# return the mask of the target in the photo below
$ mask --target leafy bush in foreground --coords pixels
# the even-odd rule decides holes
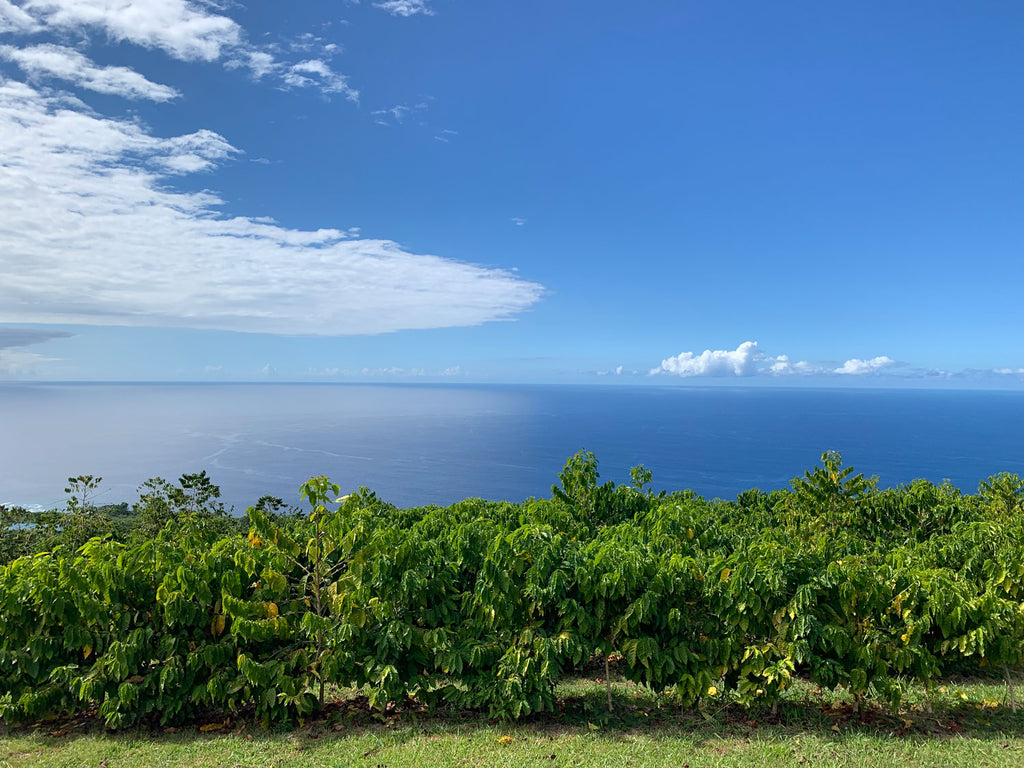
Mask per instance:
[[[898,709],[906,680],[929,683],[952,667],[1018,668],[1024,663],[1024,482],[1007,473],[986,479],[975,497],[922,481],[884,491],[828,453],[786,491],[741,493],[735,501],[707,501],[688,491],[669,495],[649,492],[650,473],[637,467],[629,485],[598,484],[597,460],[583,451],[568,461],[550,498],[514,503],[470,499],[448,507],[396,509],[364,489],[345,497],[326,477],[313,478],[301,488],[311,513],[283,516],[269,497],[247,511],[248,535],[233,532],[206,474],[184,476],[178,488],[157,480],[147,484],[130,534],[63,543],[0,567],[0,718],[36,719],[93,706],[112,728],[148,720],[169,724],[210,711],[251,710],[267,723],[305,716],[324,706],[327,685],[362,687],[377,707],[408,698],[486,710],[493,715],[513,718],[555,707],[553,687],[560,677],[595,659],[615,659],[626,678],[660,691],[670,690],[688,707],[711,695],[727,695],[742,703],[773,702],[798,673],[824,687],[847,689],[858,705],[873,690]],[[8,526],[24,547],[28,528]],[[84,496],[72,511],[89,516]]]

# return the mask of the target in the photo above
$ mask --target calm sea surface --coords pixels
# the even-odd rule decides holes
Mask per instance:
[[[567,457],[582,447],[597,453],[603,480],[628,481],[628,467],[641,463],[653,470],[656,488],[690,488],[707,497],[732,497],[745,488],[779,489],[814,464],[825,449],[841,450],[846,462],[890,487],[921,477],[938,482],[945,478],[973,493],[980,479],[999,471],[1024,472],[1024,393],[925,391],[579,387],[152,384],[140,385],[2,384],[0,396],[0,502],[59,507],[68,475],[91,474],[104,477],[98,503],[136,500],[135,487],[151,476],[175,479],[182,473],[206,470],[223,491],[225,501],[240,511],[267,492],[297,504],[297,486],[311,475],[325,473],[347,490],[364,484],[397,505],[446,504],[468,497],[515,500],[547,495]]]

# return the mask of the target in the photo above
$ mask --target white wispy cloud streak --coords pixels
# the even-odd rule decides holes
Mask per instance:
[[[430,8],[425,0],[384,0],[381,2],[377,2],[372,5],[377,8],[385,11],[392,15],[397,16],[407,17],[415,15],[433,15],[434,11]]]
[[[664,359],[659,366],[650,370],[650,375],[669,374],[684,377],[710,377],[795,376],[820,375],[865,375],[877,373],[900,364],[885,355],[866,360],[854,358],[848,360],[838,367],[820,362],[798,361],[791,360],[788,355],[770,356],[760,349],[756,341],[745,341],[734,350],[705,350],[701,353],[686,352]]]
[[[0,32],[37,34],[44,31],[63,37],[101,32],[110,40],[162,51],[176,59],[189,62],[220,62],[226,67],[247,69],[255,78],[276,77],[287,87],[312,87],[331,94],[340,94],[353,101],[358,101],[358,91],[350,86],[346,76],[333,71],[327,61],[339,48],[334,44],[319,43],[316,37],[303,38],[302,52],[317,50],[320,55],[295,62],[281,60],[278,50],[271,46],[258,46],[249,41],[242,27],[230,17],[217,12],[212,4],[192,0],[28,0],[15,4],[7,0],[0,0]],[[93,73],[96,82],[104,85],[117,78],[152,93],[154,84],[143,86],[137,78],[149,83],[143,76],[126,68],[116,67],[117,72],[101,75]],[[86,88],[82,65],[78,64],[73,71],[80,74],[79,84]]]
[[[172,87],[152,82],[139,73],[127,67],[113,66],[100,67],[83,54],[71,48],[49,44],[43,44],[24,48],[18,48],[7,45],[0,46],[0,57],[16,63],[31,78],[57,78],[95,92],[120,96],[132,99],[146,99],[159,102],[168,101],[182,95]]]
[[[428,104],[425,102],[420,102],[413,105],[400,104],[372,111],[371,114],[378,125],[385,125],[398,124],[403,124],[409,116],[419,114],[428,109]]]
[[[373,334],[403,329],[465,326],[510,318],[537,302],[544,289],[509,272],[407,251],[392,241],[352,238],[352,233],[335,229],[294,230],[264,219],[218,214],[219,198],[210,192],[178,192],[171,185],[174,175],[208,170],[238,152],[224,137],[207,130],[170,138],[157,137],[137,122],[94,115],[72,100],[39,91],[25,83],[0,80],[0,145],[5,149],[0,171],[0,322],[166,326],[294,334]]]
[[[339,93],[345,95],[353,100],[357,100],[359,94],[351,88],[347,77],[336,72],[322,59],[309,59],[289,66],[282,72],[282,77],[286,85],[297,87],[317,87],[325,93]]]

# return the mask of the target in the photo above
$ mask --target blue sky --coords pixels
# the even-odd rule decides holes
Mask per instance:
[[[1024,303],[1020,299],[1024,190],[1024,102],[1017,96],[1024,71],[1024,5],[1003,3],[485,2],[462,0],[260,3],[172,0],[0,0],[0,378],[22,380],[189,380],[496,381],[893,386],[1024,386]]]

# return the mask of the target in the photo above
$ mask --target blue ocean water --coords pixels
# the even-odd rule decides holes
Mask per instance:
[[[222,489],[225,501],[240,512],[266,492],[298,504],[297,487],[310,475],[326,473],[347,490],[366,485],[397,505],[446,504],[468,497],[515,500],[547,495],[567,457],[582,447],[597,453],[603,480],[628,481],[628,468],[641,463],[653,471],[656,489],[692,489],[704,496],[730,498],[747,488],[780,489],[815,464],[824,450],[841,450],[846,463],[891,487],[921,477],[937,482],[947,479],[973,493],[979,480],[999,471],[1024,472],[1024,392],[904,390],[829,390],[748,388],[237,384],[0,384],[0,503],[61,506],[66,477],[89,473],[104,477],[97,503],[136,500],[136,487],[153,475],[175,480],[182,473],[205,470]]]

